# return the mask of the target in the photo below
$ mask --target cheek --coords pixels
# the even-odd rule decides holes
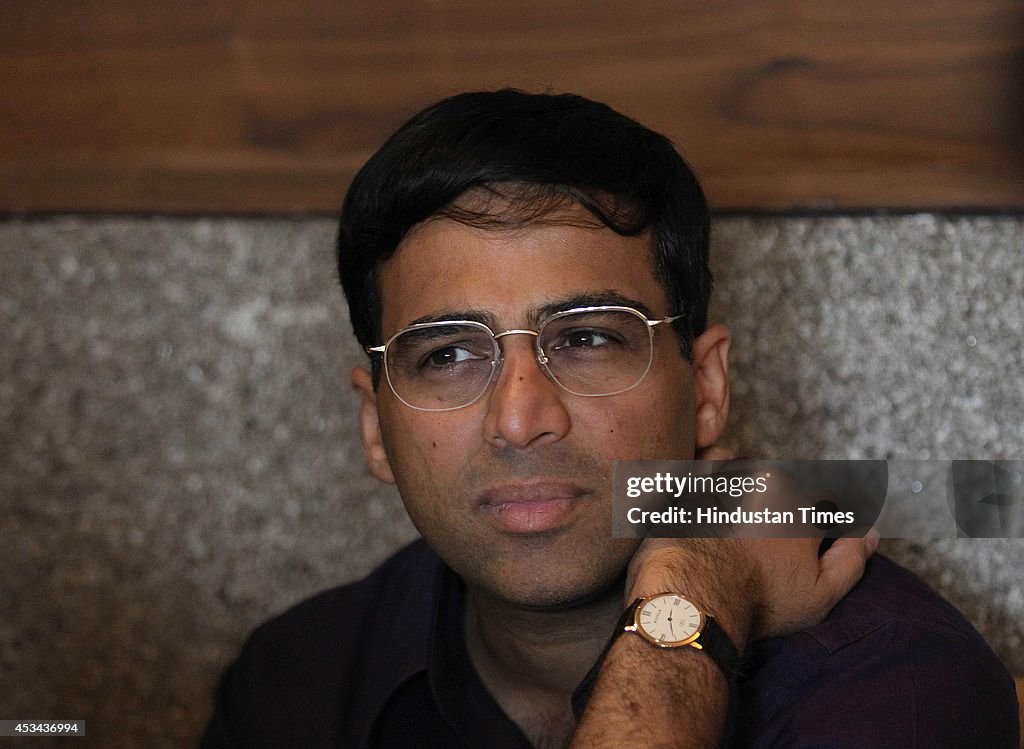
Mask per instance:
[[[623,399],[611,409],[611,397],[608,404],[597,404],[575,420],[574,427],[582,435],[589,435],[595,439],[599,434],[605,457],[610,460],[692,459],[695,450],[694,429],[694,400],[690,387],[685,384],[671,389],[653,388],[636,393],[633,397],[615,396]]]
[[[416,412],[402,405],[388,404],[380,408],[380,424],[389,462],[403,497],[430,497],[450,490],[461,466],[465,464],[470,435],[465,418],[458,420],[444,418],[441,414]]]

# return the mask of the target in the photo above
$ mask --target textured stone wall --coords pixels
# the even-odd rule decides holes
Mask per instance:
[[[394,492],[376,484],[363,467],[347,370],[361,357],[352,340],[331,261],[332,223],[326,220],[107,218],[61,218],[0,222],[0,690],[0,717],[86,719],[89,745],[167,747],[193,744],[209,711],[214,683],[249,629],[271,614],[323,587],[361,576],[414,533]],[[1022,458],[1024,438],[1021,367],[1024,356],[1024,219],[1017,217],[913,217],[723,218],[715,224],[716,316],[734,328],[732,441],[747,454],[767,457]],[[1014,670],[1024,672],[1024,540],[951,540],[938,543],[884,541],[882,549],[923,575],[965,611]]]

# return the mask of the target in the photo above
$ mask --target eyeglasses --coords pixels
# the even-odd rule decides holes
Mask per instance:
[[[366,348],[369,353],[382,355],[387,382],[398,399],[413,409],[427,411],[447,411],[469,406],[483,395],[500,369],[504,358],[498,340],[508,335],[529,335],[535,337],[535,356],[541,368],[549,378],[569,393],[587,397],[615,395],[636,387],[648,373],[653,359],[654,327],[680,319],[682,314],[652,321],[636,309],[622,306],[596,306],[570,309],[556,313],[544,321],[538,330],[514,329],[496,333],[480,322],[463,320],[444,321],[415,324],[398,331],[382,345]]]

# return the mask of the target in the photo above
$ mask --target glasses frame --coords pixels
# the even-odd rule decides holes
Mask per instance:
[[[652,365],[654,353],[654,327],[684,318],[683,314],[657,319],[648,318],[643,312],[631,307],[614,305],[602,305],[572,308],[555,313],[545,319],[537,330],[527,329],[509,329],[496,334],[485,323],[469,320],[446,320],[414,324],[400,329],[381,345],[366,347],[367,354],[381,354],[386,379],[393,394],[405,405],[415,410],[429,412],[453,411],[473,405],[487,392],[504,362],[504,352],[499,342],[501,338],[511,335],[533,335],[535,357],[543,373],[558,386],[567,392],[582,397],[604,397],[621,394],[638,386],[646,377]],[[548,367],[549,358],[540,345],[540,340],[546,327],[554,321],[574,314],[615,311],[630,313],[645,323],[649,338],[649,357],[643,373],[631,386],[612,392],[596,394],[575,392],[560,381]],[[388,347],[406,332],[452,325],[467,325],[475,327],[489,334],[493,343],[490,375],[478,394],[470,401],[461,405],[442,408],[429,408],[413,405],[404,399],[395,387],[390,376],[387,353]]]

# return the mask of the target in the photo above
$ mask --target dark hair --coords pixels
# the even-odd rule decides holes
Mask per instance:
[[[709,217],[706,201],[697,179],[668,139],[604,105],[576,95],[532,94],[508,89],[499,91],[465,93],[442,100],[411,118],[375,153],[354,178],[342,207],[337,245],[338,268],[355,335],[362,346],[380,345],[382,312],[378,272],[413,226],[431,217],[446,216],[470,225],[502,227],[534,221],[569,202],[579,203],[607,227],[624,236],[635,236],[651,228],[654,239],[651,255],[653,274],[666,290],[673,313],[684,317],[674,324],[687,356],[692,338],[705,330],[712,282],[708,262]],[[484,195],[483,208],[455,203],[470,190]],[[488,196],[501,198],[501,211],[488,210]]]

